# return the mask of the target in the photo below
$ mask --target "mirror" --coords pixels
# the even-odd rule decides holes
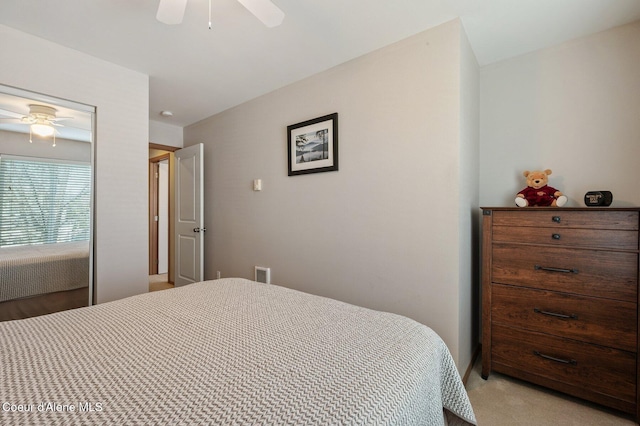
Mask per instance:
[[[95,107],[11,87],[0,85],[0,321],[25,318],[90,305],[93,298],[93,227]]]

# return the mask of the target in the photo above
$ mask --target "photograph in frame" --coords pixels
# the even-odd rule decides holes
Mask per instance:
[[[288,176],[338,170],[338,113],[331,114],[288,126]]]

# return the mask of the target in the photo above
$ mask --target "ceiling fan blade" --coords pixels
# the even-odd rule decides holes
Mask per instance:
[[[8,117],[14,119],[20,119],[25,116],[24,115],[24,114],[17,113],[15,112],[2,109],[0,109],[0,116]]]
[[[260,20],[266,26],[270,28],[277,26],[281,24],[285,16],[284,12],[269,0],[238,0],[241,4]]]
[[[178,24],[182,22],[184,16],[187,0],[160,0],[158,11],[156,17],[160,22],[171,25]]]

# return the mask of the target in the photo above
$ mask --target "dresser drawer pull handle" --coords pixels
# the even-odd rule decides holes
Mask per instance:
[[[578,319],[577,315],[574,314],[570,315],[563,314],[546,311],[541,310],[537,308],[533,308],[534,312],[537,313],[544,315],[555,317],[563,319]]]
[[[561,235],[559,234],[552,234],[552,239],[556,240],[560,240],[561,239]]]
[[[561,221],[561,217],[559,216],[553,216],[552,219],[552,221],[556,223],[560,223]]]
[[[573,273],[577,274],[579,270],[575,269],[555,268],[551,267],[545,267],[537,265],[534,265],[534,270],[541,270],[553,272],[572,273]]]
[[[572,359],[566,360],[568,359],[564,359],[558,358],[543,354],[538,351],[533,351],[534,355],[541,357],[545,359],[565,364],[576,365],[577,365],[577,361]]]

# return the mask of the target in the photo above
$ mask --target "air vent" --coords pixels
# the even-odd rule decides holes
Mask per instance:
[[[261,283],[270,284],[270,268],[265,267],[255,266],[255,281],[256,281]]]

